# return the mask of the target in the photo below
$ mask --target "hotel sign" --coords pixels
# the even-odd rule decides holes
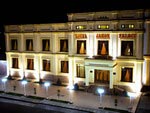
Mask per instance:
[[[87,35],[85,34],[75,34],[75,38],[78,39],[88,38],[87,37]]]
[[[136,38],[137,36],[137,34],[119,34],[119,38]]]
[[[110,38],[110,34],[97,34],[96,37],[97,38],[109,39]]]

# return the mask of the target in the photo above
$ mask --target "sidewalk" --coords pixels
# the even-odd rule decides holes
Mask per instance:
[[[100,107],[112,108],[119,109],[123,110],[130,111],[133,113],[135,113],[140,96],[140,95],[136,97],[137,98],[131,100],[129,97],[105,95],[102,95],[101,99],[102,105],[100,102],[100,96],[95,94],[82,91],[68,90],[67,87],[62,86],[58,86],[52,85],[47,88],[49,89],[46,89],[44,85],[41,85],[37,83],[28,82],[24,88],[21,82],[22,81],[10,80],[5,83],[6,92],[11,92],[15,93],[22,94],[26,93],[26,95],[36,96],[45,98],[54,99],[58,99],[66,101],[70,101],[73,102],[73,105],[78,106],[85,108],[93,109],[97,109]],[[0,86],[1,86],[0,90],[3,91],[4,91],[4,83],[0,82]],[[115,106],[115,99],[117,99],[117,106]],[[132,106],[132,110],[128,108]],[[58,90],[60,91],[58,97]],[[15,90],[14,88],[15,85]]]

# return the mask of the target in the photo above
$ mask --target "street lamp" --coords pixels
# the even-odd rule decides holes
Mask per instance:
[[[74,90],[74,86],[73,85],[69,85],[67,88],[69,91],[69,100],[71,104],[72,102],[72,90]]]
[[[127,92],[127,94],[130,98],[130,105],[132,109],[132,107],[133,102],[132,98],[136,97],[136,94],[132,92]]]
[[[100,96],[100,106],[102,106],[102,94],[104,93],[104,89],[99,88],[98,91],[98,92]]]
[[[23,80],[22,83],[24,87],[24,96],[26,96],[26,90],[25,85],[26,87],[27,81],[25,80]]]
[[[44,85],[45,87],[46,97],[48,100],[48,88],[50,85],[50,83],[49,82],[45,82]]]
[[[2,81],[4,83],[3,86],[4,92],[6,92],[6,83],[7,79],[5,78],[3,78]]]

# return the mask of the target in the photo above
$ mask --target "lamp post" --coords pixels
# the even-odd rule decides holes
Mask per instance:
[[[100,106],[102,106],[102,94],[104,93],[104,89],[99,88],[98,91],[98,92],[100,96]]]
[[[133,98],[136,97],[136,94],[132,92],[127,92],[127,94],[130,98],[130,100],[129,109],[132,110]]]
[[[72,91],[74,88],[73,84],[72,86],[68,86],[67,88],[69,91],[69,100],[71,104],[72,102]]]
[[[22,84],[24,88],[24,96],[26,96],[26,90],[25,85],[26,87],[27,82],[28,81],[24,80],[23,79]]]
[[[45,87],[46,97],[48,100],[48,88],[50,85],[50,83],[49,82],[45,82],[44,85]]]
[[[2,81],[4,83],[3,86],[4,92],[6,92],[6,83],[7,79],[5,78],[3,78]]]

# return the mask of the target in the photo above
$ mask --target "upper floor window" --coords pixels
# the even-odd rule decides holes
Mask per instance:
[[[17,50],[18,48],[18,43],[17,39],[12,39],[11,42],[11,50]]]
[[[77,40],[77,54],[86,54],[86,40]]]
[[[76,67],[77,77],[81,78],[85,78],[85,69],[84,65],[78,64],[76,64]]]
[[[34,59],[27,59],[27,69],[32,70],[34,70]]]
[[[50,40],[48,39],[43,39],[42,42],[42,50],[45,51],[49,51],[50,49]]]
[[[132,29],[135,27],[134,24],[122,24],[121,27],[123,29],[127,28]]]
[[[33,51],[33,40],[31,39],[27,39],[26,42],[26,50],[29,51]]]
[[[102,40],[104,41],[100,40],[98,42],[98,49],[97,54],[100,55],[108,55],[109,53],[109,45],[108,41],[106,41]]]
[[[133,41],[121,41],[121,56],[133,56]]]
[[[100,29],[109,29],[109,25],[98,25],[97,28]]]
[[[80,25],[76,26],[76,29],[81,30],[86,29],[86,25]]]
[[[121,69],[121,81],[124,82],[132,82],[133,76],[133,68],[123,67]]]
[[[43,71],[50,71],[50,61],[48,60],[43,60]]]
[[[68,73],[69,71],[69,65],[68,61],[61,61],[61,72],[64,73]]]
[[[12,68],[18,68],[18,58],[12,58]]]
[[[68,52],[68,39],[61,39],[60,42],[60,52]]]

